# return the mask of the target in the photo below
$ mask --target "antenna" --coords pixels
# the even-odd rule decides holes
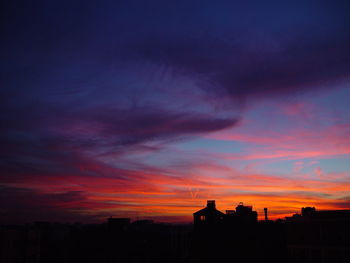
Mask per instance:
[[[267,212],[268,208],[264,208],[265,220],[266,221],[268,221],[268,216]]]

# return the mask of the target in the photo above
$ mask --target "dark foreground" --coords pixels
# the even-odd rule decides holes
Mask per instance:
[[[129,219],[113,218],[104,224],[89,225],[75,224],[53,224],[42,222],[20,226],[0,226],[0,262],[3,263],[82,262],[86,263],[91,262],[187,262],[294,262],[350,263],[350,216],[349,211],[329,213],[311,213],[292,217],[274,222],[269,220],[257,222],[233,221],[223,221],[219,223],[202,222],[191,225],[181,225],[159,224],[144,220],[131,223]]]

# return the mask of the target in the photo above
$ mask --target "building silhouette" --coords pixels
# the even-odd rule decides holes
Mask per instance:
[[[252,206],[247,206],[243,205],[243,202],[240,202],[238,206],[236,206],[236,210],[235,213],[230,213],[232,212],[227,213],[228,218],[229,217],[233,217],[235,222],[240,223],[256,223],[257,221],[257,212],[253,210]]]
[[[253,210],[252,206],[246,206],[240,203],[236,206],[234,210],[226,210],[226,214],[216,209],[215,200],[208,200],[206,207],[198,211],[193,214],[194,232],[192,243],[191,255],[190,262],[211,262],[228,261],[229,258],[233,261],[252,262],[256,262],[258,253],[257,238],[257,212]],[[230,255],[226,253],[230,250]]]
[[[295,214],[291,217],[287,217],[286,221],[287,229],[287,242],[289,262],[323,262],[321,263],[329,262],[346,263],[350,262],[350,210],[325,210],[317,211],[315,207],[303,207],[301,210],[301,214]]]
[[[252,207],[240,203],[233,209],[223,213],[217,209],[214,200],[208,200],[206,207],[192,214],[194,224],[180,225],[157,223],[150,220],[139,220],[131,222],[129,218],[110,218],[103,224],[67,224],[44,222],[37,222],[33,224],[0,226],[0,263],[7,263],[75,263],[82,262],[86,263],[99,262],[103,263],[122,262],[137,263],[141,262],[180,263],[231,262],[260,263],[350,263],[350,210],[318,210],[314,207],[303,207],[299,213],[285,219],[273,221],[268,219],[267,209],[264,209],[265,219],[257,221],[257,213]]]
[[[268,219],[267,208],[264,208],[264,220],[257,222],[257,212],[250,206],[246,206],[241,203],[233,210],[226,210],[225,215],[216,209],[214,200],[208,200],[207,207],[198,211],[193,214],[194,223],[193,256],[192,262],[204,262],[225,261],[229,259],[233,262],[254,262],[327,263],[350,263],[350,210],[323,210],[319,211],[314,207],[303,207],[300,214],[296,214],[283,220],[272,221]],[[230,250],[230,255],[226,254]]]
[[[225,214],[216,209],[216,207],[215,200],[208,200],[207,202],[207,206],[204,208],[198,211],[193,214],[194,222],[195,227],[204,226],[212,226],[220,224],[224,218]]]
[[[245,206],[242,201],[236,206],[235,210],[226,210],[226,214],[225,214],[218,210],[216,208],[215,200],[207,200],[207,206],[204,208],[198,211],[193,214],[193,222],[195,227],[208,226],[206,227],[218,225],[223,223],[227,225],[228,224],[242,224],[257,223],[257,212],[253,210],[252,206]]]

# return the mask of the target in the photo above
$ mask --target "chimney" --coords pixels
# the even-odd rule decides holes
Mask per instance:
[[[264,207],[265,221],[268,221],[268,217],[267,210],[269,209],[265,208]]]
[[[207,207],[210,208],[214,208],[215,209],[216,208],[215,201],[216,200],[207,200]]]

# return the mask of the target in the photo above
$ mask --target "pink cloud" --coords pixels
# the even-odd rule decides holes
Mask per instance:
[[[282,133],[263,131],[251,133],[234,131],[219,133],[207,136],[207,138],[226,141],[238,141],[246,144],[246,153],[234,154],[217,154],[222,158],[238,160],[271,159],[277,159],[281,158],[286,159],[321,158],[325,158],[350,154],[350,139],[348,135],[350,132],[350,124],[333,124],[333,125],[320,129],[316,131],[307,129],[292,129],[286,130]]]
[[[337,174],[335,180],[324,176],[316,178],[310,177],[285,177],[277,175],[269,175],[261,173],[244,173],[221,165],[208,163],[201,165],[197,163],[192,164],[196,172],[191,171],[190,163],[188,167],[189,172],[180,174],[175,170],[168,169],[165,174],[160,171],[133,171],[108,168],[103,176],[88,176],[89,169],[95,169],[94,166],[85,166],[87,175],[69,175],[43,176],[39,179],[36,175],[21,177],[13,186],[34,189],[42,194],[72,192],[84,193],[84,200],[76,199],[61,203],[59,198],[55,199],[55,206],[67,209],[73,209],[80,206],[84,208],[83,212],[96,216],[103,215],[114,215],[138,217],[156,217],[173,216],[179,218],[186,219],[204,203],[206,199],[218,199],[218,207],[222,210],[230,209],[234,205],[241,201],[251,204],[259,211],[264,207],[269,207],[271,218],[275,218],[298,211],[301,206],[314,205],[320,209],[326,209],[332,207],[347,207],[346,201],[339,201],[350,187],[349,173]],[[207,174],[207,169],[212,172]],[[77,213],[83,213],[79,209]]]

